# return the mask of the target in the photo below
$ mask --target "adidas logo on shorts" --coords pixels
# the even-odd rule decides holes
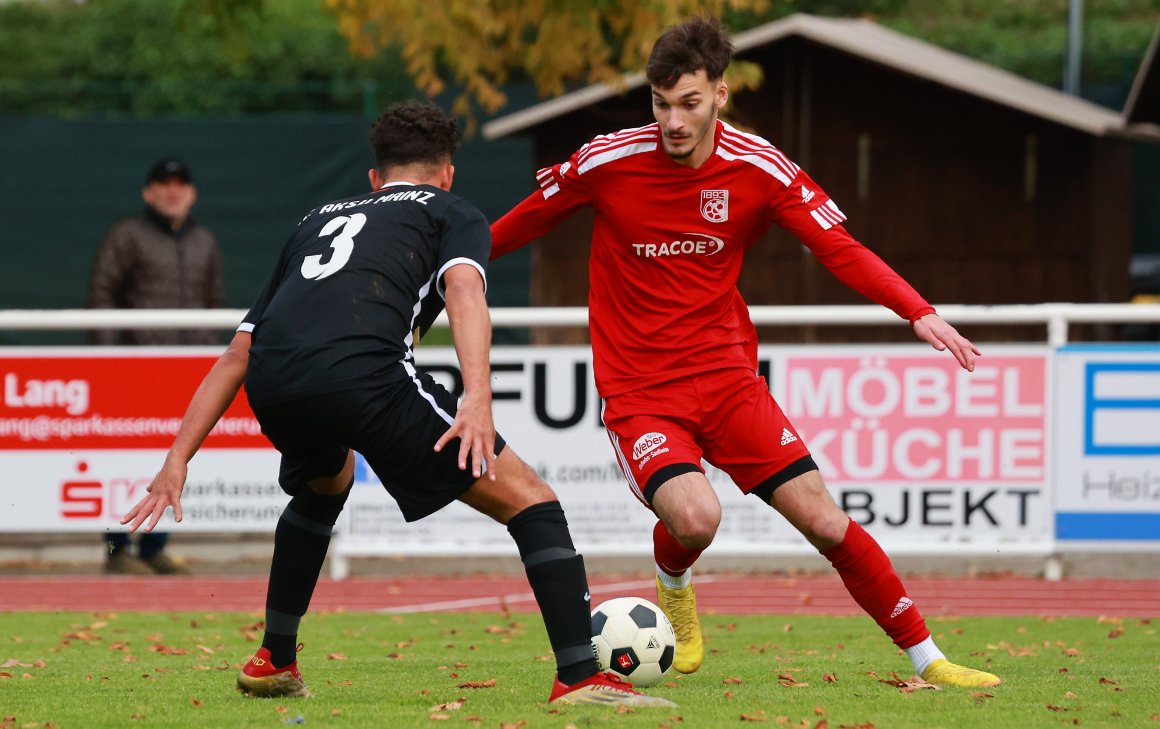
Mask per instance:
[[[794,442],[798,441],[798,438],[786,428],[783,428],[783,432],[781,436],[780,443],[783,446],[787,445]]]

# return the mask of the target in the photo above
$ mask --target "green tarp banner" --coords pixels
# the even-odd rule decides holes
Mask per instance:
[[[367,141],[368,120],[356,115],[333,116],[284,116],[230,119],[120,120],[0,119],[0,281],[0,309],[84,307],[90,265],[98,243],[112,222],[142,210],[141,192],[146,172],[155,159],[172,154],[186,160],[192,169],[199,196],[194,215],[217,235],[225,258],[226,305],[232,308],[248,308],[291,231],[308,210],[330,199],[358,194],[368,186],[366,174],[373,161]],[[475,203],[491,220],[503,213],[534,188],[528,141],[487,142],[468,140],[458,158],[454,191]],[[521,305],[527,302],[527,252],[507,257],[493,266],[489,290],[492,305]],[[80,342],[84,335],[0,331],[0,343]]]

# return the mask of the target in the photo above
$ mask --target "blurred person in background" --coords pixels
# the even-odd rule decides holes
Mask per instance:
[[[168,157],[156,161],[148,171],[142,197],[146,208],[139,214],[113,223],[101,242],[92,264],[87,306],[96,309],[204,309],[221,307],[224,297],[221,250],[213,234],[190,215],[198,194],[188,165],[180,159]],[[136,555],[132,553],[129,534],[121,532],[107,534],[108,553],[103,570],[115,574],[181,574],[187,570],[165,552],[167,533],[142,534]],[[101,345],[221,345],[221,336],[214,330],[168,329],[93,330],[89,342]]]

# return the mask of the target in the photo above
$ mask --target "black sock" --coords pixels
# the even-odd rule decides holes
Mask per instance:
[[[327,552],[333,528],[349,493],[349,488],[337,496],[323,496],[304,485],[286,507],[276,527],[274,553],[271,566],[266,603],[266,631],[261,644],[271,652],[271,661],[275,667],[282,667],[294,661],[300,620],[307,610]]]
[[[564,513],[558,501],[536,504],[519,513],[509,521],[507,528],[515,541],[525,566],[527,577],[540,609],[556,660],[559,680],[569,686],[600,672],[592,647],[589,595],[582,557],[575,552]]]
[[[296,659],[296,636],[290,636],[271,633],[268,629],[263,635],[262,646],[270,650],[270,661],[275,668],[284,668]]]

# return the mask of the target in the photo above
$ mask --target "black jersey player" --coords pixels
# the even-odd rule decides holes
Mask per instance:
[[[548,701],[673,706],[668,700],[642,695],[597,667],[590,643],[589,598],[582,557],[576,553],[561,506],[553,492],[495,433],[492,417],[489,360],[491,325],[484,295],[490,243],[489,223],[473,205],[449,192],[454,174],[452,157],[458,145],[457,125],[434,105],[408,102],[390,106],[371,128],[376,167],[369,172],[371,192],[312,209],[291,235],[270,277],[227,348],[195,392],[173,444],[146,497],[124,516],[131,530],[153,528],[168,507],[182,520],[180,499],[189,461],[243,384],[263,431],[282,455],[278,482],[291,497],[277,524],[267,598],[264,644],[238,674],[238,689],[255,696],[309,696],[297,666],[298,628],[319,577],[333,527],[353,484],[354,449],[363,454],[408,521],[419,520],[457,499],[506,525],[517,546],[556,655],[557,675]],[[415,366],[412,347],[445,306],[465,386],[461,403]]]

